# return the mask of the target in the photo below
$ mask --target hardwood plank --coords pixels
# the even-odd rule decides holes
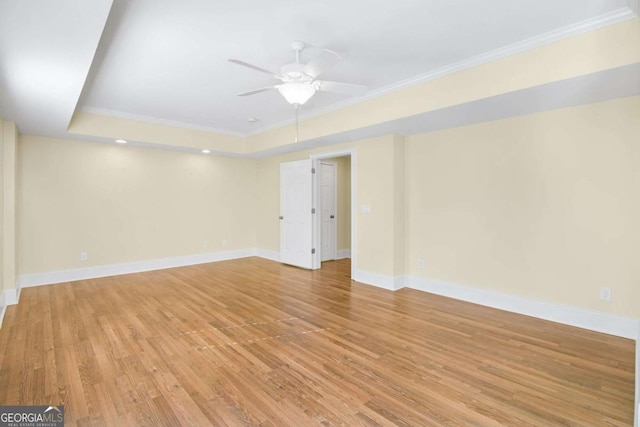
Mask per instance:
[[[631,425],[633,417],[635,344],[627,340],[407,289],[392,292],[350,281],[350,260],[324,263],[321,271],[306,271],[254,257],[238,260],[23,289],[20,304],[8,308],[0,335],[0,404],[65,404],[67,425],[203,425],[230,426],[335,425],[475,426]]]

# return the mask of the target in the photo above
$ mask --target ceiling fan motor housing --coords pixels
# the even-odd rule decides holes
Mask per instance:
[[[305,66],[304,64],[295,63],[291,63],[285,65],[281,67],[281,75],[287,78],[283,80],[286,82],[296,82],[307,83],[312,82],[313,78],[304,72]]]

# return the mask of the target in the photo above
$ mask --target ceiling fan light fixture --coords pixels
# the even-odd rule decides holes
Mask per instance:
[[[316,88],[310,83],[289,82],[278,86],[278,90],[283,97],[287,100],[287,102],[293,105],[302,105],[306,103],[316,92]]]

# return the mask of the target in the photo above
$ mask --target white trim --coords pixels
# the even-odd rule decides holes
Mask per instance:
[[[0,292],[0,328],[1,328],[4,316],[6,311],[6,307],[5,302],[4,292]]]
[[[409,278],[408,276],[403,275],[401,276],[395,276],[394,279],[395,290],[398,290],[407,287],[407,285]]]
[[[352,278],[356,281],[362,283],[393,291],[398,290],[405,287],[405,276],[393,276],[360,270],[356,270],[355,274]]]
[[[350,98],[300,115],[298,120],[302,121],[333,112],[375,98],[403,89],[443,77],[481,65],[515,55],[571,37],[630,19],[637,18],[637,6],[638,0],[628,0],[635,3],[635,12],[633,6],[621,8],[602,15],[585,20],[554,30],[505,46],[442,67],[369,92],[363,96]],[[294,120],[288,119],[254,130],[246,135],[251,136],[292,124]]]
[[[372,91],[361,97],[354,97],[300,115],[302,121],[340,110],[400,90],[453,74],[458,72],[544,46],[564,39],[637,17],[639,0],[627,0],[629,7],[624,7],[608,13],[579,22],[502,47],[428,72]],[[233,131],[147,116],[109,110],[83,105],[78,105],[79,110],[91,113],[171,126],[245,138],[260,134],[292,124],[294,120],[288,119],[246,132]],[[248,152],[216,151],[212,154],[225,157],[255,159],[307,149],[315,147],[314,140],[293,143],[262,151]],[[141,141],[130,141],[131,145],[177,151],[197,152],[201,148],[193,147],[180,147]],[[65,133],[57,136],[63,138],[75,135],[79,138],[100,142],[111,142],[110,138],[100,138],[89,135]]]
[[[628,0],[628,6],[554,30],[453,63],[436,69],[369,92],[363,96],[350,98],[300,115],[300,120],[305,120],[325,114],[412,86],[423,83],[458,72],[547,45],[574,36],[627,20],[635,18],[638,12],[638,0]],[[103,109],[85,105],[79,105],[78,109],[85,112],[157,124],[209,132],[238,137],[248,137],[256,135],[291,124],[293,120],[289,119],[281,121],[246,132],[235,131],[142,115]]]
[[[348,150],[350,151],[351,191],[351,269],[351,277],[353,278],[355,274],[357,263],[357,230],[358,226],[357,211],[357,150],[355,148]]]
[[[17,304],[18,300],[19,294],[17,289],[10,289],[0,293],[0,327],[2,326],[3,320],[8,306]]]
[[[453,298],[503,310],[582,328],[594,331],[631,339],[638,339],[638,329],[640,325],[640,320],[628,318],[607,313],[594,311],[577,307],[558,304],[475,288],[442,281],[409,276],[407,284],[409,288]]]
[[[636,340],[638,351],[640,353],[640,319],[633,319],[612,314],[538,300],[470,287],[438,280],[426,279],[413,276],[390,276],[361,270],[357,270],[352,280],[390,290],[397,290],[405,287],[499,309],[594,331]],[[640,382],[637,368],[636,373],[636,386]],[[640,365],[640,359],[636,363]]]
[[[19,294],[17,289],[10,289],[4,291],[4,298],[5,306],[8,307],[8,306],[17,304],[19,299]]]
[[[356,197],[357,191],[357,152],[356,148],[348,148],[344,149],[317,153],[313,153],[309,156],[315,164],[319,160],[331,158],[350,156],[351,186],[351,249],[350,253],[351,261],[351,276],[353,279],[356,275],[357,257],[357,201]],[[314,259],[314,266],[320,269],[321,261],[321,252],[317,250]],[[314,243],[319,240],[317,235],[318,231],[318,224],[319,214],[314,220],[315,227],[314,232]],[[318,199],[316,186],[314,182],[314,206],[318,206],[317,199]]]
[[[338,251],[338,222],[339,218],[337,213],[338,209],[338,165],[336,161],[322,159],[318,162],[316,161],[317,170],[316,171],[315,190],[317,193],[316,203],[317,201],[316,209],[317,215],[315,219],[317,219],[316,239],[317,249],[320,253],[320,262],[335,260],[338,259],[337,253]],[[322,202],[322,165],[329,165],[333,166],[334,184],[333,192],[334,198],[334,207],[335,211],[334,216],[334,253],[332,254],[332,258],[325,260],[322,259],[322,209],[323,211]]]
[[[312,209],[315,209],[316,214],[312,215],[312,240],[311,247],[315,248],[315,252],[312,256],[312,269],[314,270],[321,269],[322,258],[321,241],[321,227],[320,202],[321,198],[319,188],[321,184],[319,179],[318,179],[320,167],[320,162],[316,158],[311,157],[312,170],[316,170],[312,175],[311,191],[312,195]]]
[[[278,251],[272,251],[261,249],[256,249],[256,256],[262,258],[277,262],[280,262],[280,255]],[[344,259],[351,258],[351,249],[342,249],[337,251],[337,259]]]
[[[257,250],[256,248],[256,256],[262,258],[273,261],[278,262],[280,262],[280,253],[277,251],[272,251],[258,248]]]
[[[133,262],[92,267],[77,269],[20,275],[19,282],[21,288],[45,285],[59,283],[103,277],[126,274],[184,266],[228,260],[248,257],[256,255],[256,249],[251,248],[231,251],[200,254],[160,259]]]
[[[137,114],[98,108],[84,105],[79,105],[78,107],[80,111],[94,114],[126,119],[149,123],[181,128],[200,131],[215,133],[228,136],[245,137],[248,135],[241,132],[227,130],[211,127],[172,120]]]
[[[638,327],[636,341],[636,353],[635,376],[635,420],[634,427],[640,427],[640,324]]]
[[[354,148],[349,148],[347,149],[317,153],[310,154],[310,158],[320,160],[325,159],[329,159],[339,157],[344,157],[349,156],[354,154],[355,150]]]
[[[342,249],[337,251],[337,258],[335,259],[342,259],[351,258],[351,250],[349,249]]]

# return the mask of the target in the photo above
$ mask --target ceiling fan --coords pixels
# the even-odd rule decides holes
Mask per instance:
[[[355,84],[317,80],[317,77],[341,59],[338,54],[324,47],[321,53],[306,64],[300,63],[300,55],[305,47],[305,43],[296,40],[290,44],[295,56],[295,62],[283,65],[279,73],[273,72],[237,59],[228,59],[233,63],[267,74],[281,81],[283,83],[238,94],[238,96],[247,96],[275,89],[291,104],[295,106],[297,111],[298,107],[308,101],[316,92],[321,91],[353,95],[361,95],[367,91],[367,87]]]

